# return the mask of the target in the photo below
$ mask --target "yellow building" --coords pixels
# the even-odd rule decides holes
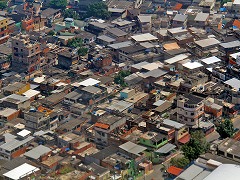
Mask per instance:
[[[2,89],[2,90],[4,94],[5,95],[7,96],[13,94],[17,94],[21,95],[22,94],[30,89],[30,83],[27,83],[17,82],[13,84],[11,84],[3,88]]]
[[[9,33],[8,26],[9,21],[8,19],[4,17],[0,17],[0,44],[1,44],[7,41],[9,37]]]

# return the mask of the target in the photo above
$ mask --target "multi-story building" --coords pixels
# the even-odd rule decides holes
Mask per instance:
[[[40,69],[40,52],[41,54],[40,43],[36,41],[34,41],[34,42],[30,40],[30,36],[28,35],[18,34],[18,35],[13,37],[12,40],[12,54],[13,66],[18,66],[19,72],[22,68],[23,71],[27,71],[30,73],[32,72]]]
[[[44,19],[41,18],[41,16],[34,16],[36,17],[27,18],[23,20],[22,21],[22,29],[26,31],[40,30],[42,30],[40,29],[44,27],[44,23],[45,23]]]
[[[4,17],[0,17],[0,44],[1,44],[7,41],[9,37],[9,33],[8,28],[9,21],[8,19]]]
[[[191,94],[186,94],[184,95],[180,95],[177,99],[177,119],[178,121],[187,125],[191,127],[191,126],[198,125],[201,120],[202,120],[204,113],[204,105],[203,100],[205,99]]]
[[[45,130],[49,129],[50,123],[49,125],[50,120],[50,117],[45,115],[45,113],[36,111],[31,111],[33,112],[25,112],[24,114],[24,118],[26,122],[26,128],[32,131]]]
[[[104,146],[109,145],[109,139],[112,133],[113,134],[115,133],[113,132],[118,132],[118,129],[123,126],[125,125],[127,117],[121,117],[113,115],[108,114],[108,115],[101,116],[101,118],[95,123],[94,127],[95,137],[95,141],[97,144],[104,145]]]
[[[0,145],[0,159],[3,159],[10,160],[14,158],[18,157],[26,152],[27,149],[31,142],[33,142],[34,138],[34,137],[30,135],[31,132],[27,130],[23,130],[18,133],[17,132],[17,136],[10,134],[11,135],[10,137],[12,138],[8,138],[8,141],[4,140],[3,144]]]

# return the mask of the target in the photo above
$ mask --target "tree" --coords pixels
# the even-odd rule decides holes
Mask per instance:
[[[52,30],[47,33],[47,34],[51,36],[55,35],[55,32]]]
[[[130,71],[120,71],[114,78],[114,82],[117,84],[121,85],[122,87],[126,87],[127,85],[127,84],[124,80],[125,77],[129,75],[130,75]]]
[[[83,43],[81,38],[72,38],[74,39],[70,39],[67,44],[68,47],[77,48],[77,47],[81,47]]]
[[[60,9],[65,10],[68,3],[67,4],[67,0],[51,0],[49,4],[50,6],[51,7],[55,9]]]
[[[185,158],[187,157],[182,157],[180,158],[172,158],[170,162],[171,164],[171,165],[175,166],[179,168],[183,168],[187,166],[190,162],[189,159]]]
[[[198,158],[199,156],[200,155],[206,152],[209,147],[209,145],[206,141],[205,137],[202,131],[196,131],[191,134],[191,138],[189,142],[186,144],[182,146],[181,150],[182,150],[185,157],[191,161]]]
[[[0,1],[0,9],[2,10],[6,8],[7,6],[7,2],[5,1]]]
[[[79,19],[80,18],[78,13],[75,11],[71,9],[68,9],[64,10],[63,14],[64,18],[68,18]]]
[[[97,2],[99,3],[94,3],[89,5],[87,9],[87,15],[88,17],[92,17],[92,16],[97,18],[108,19],[110,16],[110,12],[108,10],[108,6],[103,2]]]
[[[81,46],[78,50],[78,55],[83,56],[85,56],[88,52],[88,48],[82,47]]]
[[[217,131],[221,137],[221,138],[225,138],[230,137],[234,134],[234,127],[232,121],[229,119],[225,119],[224,121],[220,122],[220,123],[217,127]]]

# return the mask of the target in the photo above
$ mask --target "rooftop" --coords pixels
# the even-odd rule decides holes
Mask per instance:
[[[236,79],[237,78],[233,78],[231,79],[230,79],[224,82],[224,84],[228,85],[238,91],[239,89],[240,91],[240,80]]]
[[[129,141],[119,146],[119,148],[123,149],[123,150],[132,154],[138,155],[139,157],[140,153],[141,153],[145,150],[147,149],[147,148],[136,144]]]
[[[194,61],[195,62],[190,61],[188,62],[183,64],[183,65],[185,68],[193,70],[194,69],[199,68],[203,66],[201,63]]]
[[[151,15],[140,15],[139,14],[138,19],[141,23],[150,23],[151,21]]]
[[[212,38],[206,38],[208,39],[199,40],[194,42],[199,46],[205,48],[206,47],[215,45],[220,44],[220,41],[216,40],[218,39]]]
[[[125,101],[119,101],[113,104],[108,107],[107,108],[107,109],[117,111],[122,112],[131,107],[133,104]]]
[[[173,17],[173,21],[175,21],[184,22],[187,18],[189,16],[181,14],[176,14],[174,18]]]
[[[132,42],[130,41],[123,41],[125,42],[116,43],[108,45],[108,47],[110,47],[114,49],[119,49],[125,47],[131,46],[132,44]]]
[[[13,180],[21,179],[36,172],[40,170],[40,169],[36,167],[26,163],[23,164],[15,168],[10,171],[6,172],[8,173],[3,174],[4,176],[10,179],[15,179]]]
[[[216,56],[212,56],[212,57],[205,58],[201,60],[203,63],[208,64],[206,65],[213,64],[219,62],[221,62],[221,59],[217,58]]]
[[[47,153],[51,152],[51,149],[45,146],[41,145],[38,146],[29,151],[24,154],[24,156],[37,160],[35,159],[38,159],[43,155]]]
[[[144,33],[146,34],[142,34],[131,36],[132,39],[138,42],[142,42],[149,41],[158,40],[158,38],[149,33]]]
[[[0,144],[0,148],[5,150],[7,151],[11,151],[21,146],[26,144],[27,143],[28,143],[34,139],[34,137],[30,136],[22,140],[19,140],[15,139],[11,141],[5,143],[1,145]]]
[[[195,18],[194,21],[204,21],[205,22],[209,16],[209,14],[207,13],[198,13]]]
[[[239,165],[231,164],[223,164],[219,166],[216,169],[206,177],[205,178],[204,180],[215,180],[213,179],[224,180],[229,179],[234,180],[238,180],[240,175],[240,170],[239,172],[240,167]]]
[[[180,55],[175,56],[169,59],[163,61],[167,64],[172,64],[185,59],[188,58],[188,55],[184,54],[180,54]]]
[[[166,119],[164,119],[163,122],[163,124],[173,127],[177,129],[179,129],[185,126],[185,124],[182,124],[178,122],[172,120]]]
[[[97,84],[101,82],[97,80],[92,78],[89,78],[79,83],[80,86],[86,86],[84,87],[88,86],[92,86]]]

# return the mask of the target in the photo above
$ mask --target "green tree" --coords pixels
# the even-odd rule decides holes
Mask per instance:
[[[88,17],[92,17],[92,16],[97,18],[108,19],[110,16],[110,12],[108,10],[108,6],[103,2],[97,2],[99,3],[94,3],[89,5],[87,11],[87,15]]]
[[[202,131],[196,131],[192,133],[191,132],[191,137],[190,141],[186,144],[182,146],[181,150],[182,150],[185,157],[191,161],[199,157],[199,155],[200,155],[206,152],[209,147],[209,145],[206,141],[205,137]]]
[[[78,55],[83,56],[85,56],[88,52],[88,48],[82,47],[81,46],[78,50]]]
[[[6,8],[7,6],[7,2],[5,1],[0,1],[0,9],[2,10]]]
[[[75,11],[71,9],[68,9],[64,10],[63,14],[64,18],[68,18],[79,19],[80,18],[78,13]]]
[[[120,71],[114,78],[114,82],[117,84],[121,85],[122,87],[126,87],[127,85],[127,84],[124,80],[125,77],[131,74],[130,71]]]
[[[220,122],[220,123],[217,127],[217,131],[222,138],[224,138],[231,137],[234,133],[234,127],[232,121],[229,119],[225,119],[224,121]]]
[[[51,8],[58,9],[60,9],[65,10],[68,3],[67,4],[67,0],[51,0],[49,4]]]
[[[52,30],[47,33],[47,34],[51,36],[55,35],[55,32]]]
[[[77,47],[81,47],[83,43],[81,38],[73,38],[75,39],[70,39],[67,44],[68,47],[77,48]]]
[[[187,157],[182,157],[180,158],[172,158],[170,162],[170,164],[179,168],[183,168],[187,166],[190,162],[189,159],[185,158]]]

